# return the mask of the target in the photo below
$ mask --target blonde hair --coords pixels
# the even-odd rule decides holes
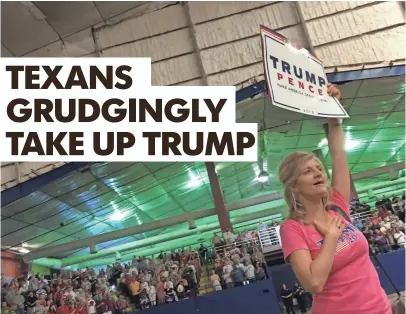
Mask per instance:
[[[279,179],[284,186],[284,196],[289,209],[289,214],[288,218],[292,219],[297,220],[303,219],[306,215],[306,211],[300,201],[299,195],[293,189],[295,184],[301,173],[302,166],[307,162],[314,159],[319,163],[322,169],[323,173],[326,173],[324,167],[322,163],[314,154],[302,152],[296,152],[291,154],[284,158],[284,159],[279,167]],[[328,186],[328,192],[327,196],[323,197],[322,200],[323,205],[326,207],[330,196],[331,190],[330,186]]]

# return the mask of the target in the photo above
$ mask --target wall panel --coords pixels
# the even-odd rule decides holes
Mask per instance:
[[[188,25],[187,18],[182,5],[174,5],[130,19],[129,19],[115,25],[102,28],[98,33],[100,45],[100,48],[104,48],[140,39],[150,37],[185,27]]]
[[[154,62],[194,51],[194,49],[190,35],[190,30],[186,28],[180,30],[142,40],[110,48],[103,50],[103,57],[110,57],[121,56],[126,57],[151,57],[153,63]]]
[[[354,10],[348,11],[331,16],[311,21],[306,23],[313,45],[316,46],[351,37],[374,31],[391,26],[403,23],[405,22],[404,15],[399,8],[399,4],[396,2],[386,2],[365,7]]]
[[[366,5],[375,1],[304,1],[299,3],[304,19],[307,20],[328,15],[356,8],[356,7]]]
[[[260,37],[256,36],[251,38],[222,45],[221,46],[208,49],[202,51],[201,55],[204,67],[207,74],[210,74],[232,69],[262,61],[262,53]],[[294,26],[281,30],[280,33],[295,42],[304,47],[308,47],[308,44],[304,35],[303,30],[300,26]]]
[[[211,2],[203,1],[193,1],[188,3],[190,8],[192,21],[196,24],[211,20],[245,11],[264,6],[274,2],[266,1],[215,1]]]
[[[204,83],[202,79],[201,78],[197,78],[199,79],[196,79],[175,84],[173,85],[178,86],[200,86],[204,85]]]
[[[152,64],[152,85],[159,86],[170,85],[193,79],[200,78],[200,70],[197,64],[197,57],[194,53],[189,55],[187,55],[156,63]]]
[[[281,2],[258,9],[217,20],[212,22],[202,24],[196,26],[196,35],[198,44],[201,49],[241,39],[259,34],[259,26],[262,24],[271,28],[275,29],[297,24],[298,23],[298,19],[293,2]]]
[[[231,86],[235,85],[240,84],[250,78],[254,77],[259,76],[263,77],[264,69],[262,62],[255,64],[246,66],[242,68],[235,69],[222,73],[207,77],[208,79],[209,85],[222,86]]]
[[[347,65],[362,64],[368,62],[373,62],[388,61],[403,58],[405,57],[404,49],[405,43],[405,26],[400,26],[395,28],[361,36],[362,37],[353,38],[323,46],[316,49],[317,56],[322,60],[325,67],[330,67],[340,65]],[[386,48],[391,46],[391,49]]]
[[[13,57],[13,54],[3,45],[1,45],[1,57]]]

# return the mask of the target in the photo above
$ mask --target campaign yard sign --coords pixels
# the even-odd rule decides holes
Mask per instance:
[[[289,110],[314,116],[344,118],[349,117],[344,109],[337,99],[327,94],[327,78],[322,63],[314,57],[305,49],[296,46],[292,44],[283,36],[261,25],[260,29],[264,61],[265,75],[269,94],[273,105]]]

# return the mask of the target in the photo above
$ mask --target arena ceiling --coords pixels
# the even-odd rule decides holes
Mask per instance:
[[[94,44],[85,40],[91,38],[90,27],[102,27],[107,24],[111,25],[125,19],[129,16],[133,17],[148,12],[163,8],[175,2],[151,1],[35,1],[6,1],[1,3],[1,31],[2,57],[17,56],[39,56],[34,53],[42,48],[53,49],[49,45],[58,43],[65,46],[68,55],[75,56],[87,56],[95,51]],[[15,22],[18,17],[19,23]]]
[[[1,209],[1,249],[19,253],[22,248],[32,250],[67,243],[116,230],[186,213],[215,207],[204,163],[97,163],[60,179]],[[62,43],[67,54],[57,56],[94,56],[94,42],[86,39],[92,38],[89,27],[93,25],[111,25],[131,16],[169,6],[175,2],[69,2],[60,1],[56,2],[2,2],[2,56],[38,56],[38,50],[45,56],[52,56],[55,46]],[[331,163],[322,126],[325,120],[297,114],[271,106],[268,99],[261,94],[241,102],[237,106],[239,122],[257,122],[261,128],[260,141],[265,144],[259,154],[259,162],[249,163],[215,163],[225,201],[228,204],[268,193],[280,191],[281,187],[277,180],[277,167],[284,156],[296,150],[311,151],[320,147],[329,167]],[[346,144],[351,173],[359,173],[387,165],[391,165],[405,161],[405,76],[393,77],[352,82],[341,86],[343,93],[342,103],[351,117],[344,121]],[[158,234],[169,234],[188,226],[179,225],[98,244],[98,249],[108,248]],[[389,173],[354,181],[357,189],[393,179]],[[61,258],[90,252],[88,247],[74,251],[62,251],[53,257]],[[381,188],[377,193],[385,193],[404,189],[404,182],[389,188]],[[262,168],[269,173],[269,181],[263,184],[258,181],[257,177]],[[216,220],[211,217],[198,220],[199,226]],[[363,193],[364,200],[371,202],[372,198]],[[242,209],[241,214],[251,212],[252,208]],[[273,207],[276,202],[269,202],[266,206]],[[182,246],[182,239],[178,239],[178,246]],[[14,23],[18,16],[20,23]]]

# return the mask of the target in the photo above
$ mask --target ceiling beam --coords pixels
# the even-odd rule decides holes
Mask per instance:
[[[330,73],[326,73],[327,78],[328,82],[335,84],[340,84],[347,83],[353,81],[369,79],[390,77],[397,76],[405,75],[406,71],[404,65],[395,65],[391,66],[359,70],[346,71]],[[247,87],[241,89],[236,92],[236,101],[237,103],[244,100],[266,91],[266,86],[265,81],[257,82]]]
[[[53,182],[58,180],[67,175],[84,167],[91,165],[93,163],[87,162],[71,162],[33,178],[26,181],[1,192],[1,206],[3,207],[16,201],[21,198],[26,196],[32,193]]]
[[[145,232],[176,225],[190,221],[211,216],[216,214],[215,208],[211,209],[198,211],[194,211],[171,217],[150,222],[143,224],[121,229],[114,231],[101,234],[88,238],[78,240],[63,244],[46,247],[33,251],[24,255],[24,261],[28,262],[41,257],[50,256],[64,252],[90,246],[89,243],[97,244]],[[283,198],[283,192],[278,192],[276,193],[266,194],[261,196],[226,205],[227,212],[265,203]]]
[[[382,174],[389,173],[392,171],[396,171],[405,169],[405,163],[403,162],[385,166],[365,171],[352,174],[353,181],[354,180],[358,180],[362,179],[376,176]]]

